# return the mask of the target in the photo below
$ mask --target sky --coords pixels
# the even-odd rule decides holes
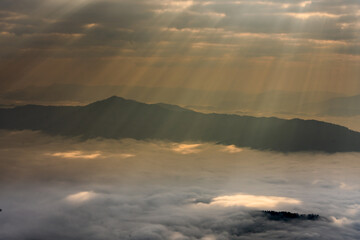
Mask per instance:
[[[0,205],[0,238],[16,240],[29,239],[75,239],[100,240],[105,239],[158,240],[295,239],[335,239],[358,239],[360,210],[359,153],[326,154],[322,153],[292,153],[286,154],[268,151],[255,151],[250,149],[196,142],[177,143],[161,141],[139,141],[128,139],[117,140],[105,139],[91,139],[84,141],[74,138],[55,137],[32,131],[2,131],[0,133]],[[316,221],[301,220],[277,221],[266,219],[261,210],[288,211],[304,214],[320,214],[320,219]]]
[[[334,92],[348,96],[360,93],[359,70],[360,1],[354,0],[315,0],[311,1],[293,0],[265,0],[261,1],[249,0],[240,1],[230,0],[173,0],[100,0],[1,0],[0,5],[0,94],[34,86],[42,87],[57,84],[76,84],[82,86],[136,86],[152,88],[189,89],[204,91],[227,91],[251,93],[258,93],[275,90],[303,92]]]

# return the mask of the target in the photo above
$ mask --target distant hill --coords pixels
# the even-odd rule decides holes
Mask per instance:
[[[7,105],[18,105],[22,103],[61,105],[84,105],[112,95],[119,95],[129,99],[135,99],[141,102],[164,102],[181,106],[204,112],[231,113],[237,113],[242,112],[251,115],[255,114],[264,116],[278,114],[285,115],[312,115],[323,114],[323,107],[329,107],[323,104],[328,100],[340,97],[345,97],[344,95],[332,92],[314,91],[268,91],[256,93],[243,92],[235,89],[226,91],[220,90],[205,90],[184,88],[154,87],[115,85],[98,85],[62,84],[54,84],[46,86],[29,86],[4,92],[0,91],[0,103]]]
[[[343,152],[350,151],[360,151],[360,133],[348,129],[344,127],[320,121],[295,119],[289,120],[274,118],[259,118],[255,117],[221,114],[205,114],[166,104],[146,104],[114,96],[104,100],[95,102],[85,106],[51,106],[29,105],[6,109],[0,109],[0,129],[23,129],[40,130],[46,133],[67,136],[81,136],[85,138],[101,137],[106,138],[131,138],[140,140],[151,139],[178,141],[198,141],[213,142],[228,145],[233,144],[240,147],[248,147],[263,150],[272,150],[284,152],[303,151]]]
[[[324,115],[333,116],[346,116],[344,117],[355,116],[360,115],[360,95],[354,95],[356,96],[343,97],[333,98],[323,102],[318,103],[317,105],[319,105],[318,109],[320,109],[320,113]]]

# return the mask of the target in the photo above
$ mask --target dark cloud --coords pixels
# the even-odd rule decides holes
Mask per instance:
[[[207,87],[214,89],[219,87],[238,90],[246,88],[254,92],[260,92],[259,88],[289,90],[302,90],[309,87],[308,81],[321,82],[310,86],[317,91],[355,92],[357,88],[356,70],[357,44],[359,37],[359,3],[355,1],[290,1],[286,0],[252,1],[222,1],[218,0],[204,1],[120,0],[82,0],[70,1],[66,0],[50,1],[41,0],[31,1],[25,0],[11,1],[5,0],[0,3],[0,74],[2,91],[32,85],[48,85],[52,83],[87,83],[125,84],[141,86],[168,86],[173,87],[184,86],[195,89]],[[338,86],[339,78],[346,79],[347,84]],[[270,69],[264,71],[258,69]],[[326,69],[332,69],[332,73]]]
[[[76,2],[60,1],[56,3],[45,3],[45,1],[38,1],[32,4],[27,1],[20,1],[16,4],[11,1],[3,1],[0,22],[3,26],[3,31],[17,36],[43,34],[35,38],[45,38],[34,42],[26,36],[20,37],[19,42],[28,42],[30,48],[36,48],[37,42],[41,42],[43,48],[50,48],[54,46],[65,49],[81,46],[94,46],[126,48],[124,42],[141,43],[168,41],[177,43],[187,40],[189,44],[197,42],[198,37],[202,37],[205,42],[211,42],[211,38],[206,35],[206,29],[212,28],[230,31],[234,36],[239,33],[289,34],[289,38],[340,40],[356,39],[358,35],[357,27],[352,25],[358,20],[357,9],[359,4],[354,1],[340,2],[318,1],[314,2],[308,1],[273,1],[259,2],[245,1],[240,3],[235,1],[193,1],[180,1],[172,2],[154,1],[150,3],[146,1],[90,1],[82,5]],[[193,29],[197,31],[197,37],[189,40],[189,36],[182,34],[175,40],[163,30],[168,27]],[[72,41],[65,39],[55,43],[51,42],[46,42],[47,34],[82,34],[83,36],[80,40]],[[10,44],[14,40],[4,41],[3,46]],[[272,43],[267,41],[267,48],[272,49]],[[234,42],[240,43],[244,40],[239,39]],[[257,50],[257,44],[252,48]],[[19,43],[18,47],[24,47]],[[78,56],[75,50],[74,56]],[[55,13],[49,14],[56,9]],[[221,40],[224,37],[218,36]],[[96,27],[91,28],[91,24]]]

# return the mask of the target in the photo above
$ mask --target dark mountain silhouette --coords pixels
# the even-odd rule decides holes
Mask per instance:
[[[344,127],[320,121],[295,119],[289,120],[274,118],[259,118],[255,117],[221,114],[203,114],[172,105],[164,104],[147,104],[125,99],[118,97],[113,97],[84,106],[51,106],[29,105],[8,109],[0,109],[0,129],[24,129],[39,130],[51,134],[67,136],[81,136],[85,138],[93,138],[97,137],[112,138],[155,139],[177,141],[200,141],[213,142],[228,145],[233,144],[240,147],[250,147],[255,149],[280,151],[284,152],[301,151],[316,151],[333,152],[360,151],[360,133],[348,129]]]
[[[289,212],[281,211],[262,211],[263,215],[269,220],[276,221],[282,221],[301,220],[307,220],[314,221],[322,219],[326,219],[321,217],[317,214],[302,214]]]

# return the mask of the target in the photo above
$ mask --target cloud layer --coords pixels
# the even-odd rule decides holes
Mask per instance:
[[[48,136],[29,131],[17,132],[2,131],[0,137],[0,186],[1,192],[0,239],[137,239],[274,239],[278,238],[293,239],[358,239],[360,207],[359,199],[358,154],[283,154],[242,149],[238,151],[219,145],[192,143],[180,145],[164,142],[145,142],[130,140],[98,140],[81,141]],[[317,221],[302,220],[278,221],[270,220],[258,210],[271,210],[321,214],[322,218]],[[91,154],[99,154],[92,159]],[[184,154],[179,148],[187,150]]]
[[[62,0],[37,0],[30,3],[26,0],[13,1],[5,0],[0,3],[0,40],[3,89],[15,88],[24,85],[42,85],[57,82],[96,84],[102,83],[153,86],[168,86],[175,87],[183,85],[193,88],[231,89],[255,91],[267,89],[324,89],[332,91],[358,92],[357,78],[358,74],[359,42],[359,14],[360,6],[358,1],[329,1],[325,0],[309,1],[272,0],[262,1],[178,0],[174,1],[114,0],[78,0],[74,1]],[[346,84],[338,84],[339,80],[346,81]],[[308,85],[316,80],[317,84]]]

